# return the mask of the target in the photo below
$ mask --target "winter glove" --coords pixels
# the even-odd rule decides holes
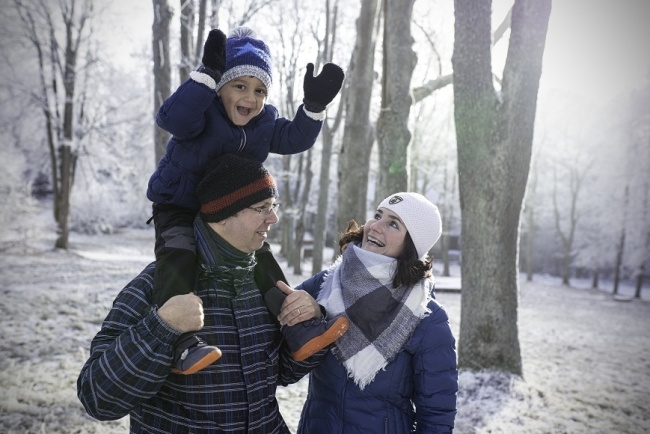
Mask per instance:
[[[211,77],[218,83],[225,69],[226,56],[225,52],[226,46],[226,36],[220,29],[212,29],[209,33],[204,45],[204,48],[202,60],[202,66],[198,68],[198,71],[208,74]]]
[[[341,89],[343,80],[345,75],[342,69],[337,65],[333,63],[328,63],[324,65],[320,74],[313,77],[314,65],[310,62],[307,66],[307,71],[305,75],[303,87],[304,91],[304,97],[303,101],[305,109],[313,113],[319,113],[324,111],[329,103],[333,100]]]

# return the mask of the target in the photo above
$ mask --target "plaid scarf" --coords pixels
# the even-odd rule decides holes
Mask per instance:
[[[350,329],[334,343],[332,352],[345,367],[349,375],[361,390],[373,381],[378,371],[391,362],[410,337],[422,318],[429,313],[428,305],[433,279],[422,279],[416,286],[392,288],[392,281],[397,259],[366,251],[355,245],[350,245],[327,272],[317,301],[325,307],[330,316],[345,312],[350,322]]]

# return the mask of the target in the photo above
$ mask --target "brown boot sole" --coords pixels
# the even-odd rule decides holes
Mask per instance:
[[[345,317],[340,317],[335,322],[325,333],[312,339],[291,355],[297,361],[302,361],[334,342],[348,330],[349,326],[349,320]]]
[[[184,375],[189,375],[197,372],[212,364],[220,358],[221,358],[222,354],[220,350],[216,349],[217,350],[210,353],[201,359],[196,363],[185,370],[181,370],[176,368],[172,368],[171,372]]]

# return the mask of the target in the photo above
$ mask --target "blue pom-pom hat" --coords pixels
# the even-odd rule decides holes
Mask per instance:
[[[256,38],[256,33],[248,27],[242,26],[234,29],[228,37],[226,45],[226,69],[216,87],[217,93],[223,85],[236,78],[244,76],[253,76],[259,79],[269,91],[272,83],[272,60],[269,48],[262,40]]]

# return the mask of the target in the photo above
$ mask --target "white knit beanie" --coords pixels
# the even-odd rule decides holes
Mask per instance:
[[[424,257],[438,240],[442,231],[441,217],[438,208],[421,194],[409,192],[400,192],[391,195],[385,199],[379,204],[378,208],[385,208],[393,212],[398,215],[405,225],[413,241],[420,258]]]

